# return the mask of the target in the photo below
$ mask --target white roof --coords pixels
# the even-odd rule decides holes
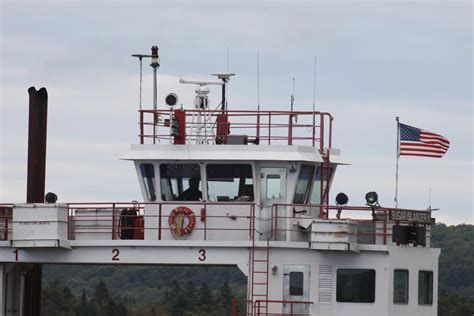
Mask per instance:
[[[128,160],[202,160],[206,161],[219,160],[226,160],[265,161],[293,161],[316,162],[324,162],[318,148],[309,146],[265,145],[197,145],[145,144],[143,145],[131,145],[130,151],[121,159]],[[338,164],[344,163],[337,151],[333,149],[331,152],[331,162]]]

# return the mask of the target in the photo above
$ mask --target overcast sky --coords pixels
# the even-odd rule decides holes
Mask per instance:
[[[179,85],[178,78],[208,78],[211,73],[226,70],[229,50],[229,70],[236,73],[229,87],[229,107],[235,109],[255,109],[257,101],[256,54],[260,54],[260,101],[263,109],[288,109],[294,77],[296,110],[310,110],[312,106],[313,84],[313,61],[317,58],[316,100],[318,110],[331,112],[335,116],[333,144],[352,165],[339,168],[333,186],[331,200],[341,190],[349,195],[350,204],[362,205],[366,191],[378,191],[382,206],[394,206],[396,135],[396,115],[404,123],[442,134],[451,141],[451,147],[443,159],[400,157],[399,199],[401,207],[427,208],[432,190],[431,206],[442,209],[434,215],[439,221],[450,224],[473,223],[473,106],[472,102],[473,42],[473,10],[471,1],[280,1],[276,2],[236,1],[11,1],[1,0],[1,132],[0,202],[23,202],[26,198],[28,87],[47,88],[49,95],[47,167],[46,190],[56,192],[61,201],[128,201],[141,198],[132,162],[119,160],[128,150],[129,144],[138,142],[138,61],[129,56],[134,53],[149,53],[151,45],[159,45],[161,61],[158,80],[158,97],[161,101],[168,92],[176,92],[184,105],[192,106],[194,86]],[[151,106],[151,68],[144,64],[144,105]],[[219,101],[218,89],[213,90],[210,100]]]

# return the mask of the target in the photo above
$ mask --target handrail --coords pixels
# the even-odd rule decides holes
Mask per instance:
[[[286,304],[290,304],[290,314],[284,313],[286,314],[280,313],[277,315],[294,315],[293,310],[294,312],[294,307],[293,309],[294,304],[308,304],[306,305],[314,304],[314,302],[310,301],[303,301],[283,300],[257,300],[255,301],[256,315],[260,316],[261,314],[260,310],[261,310],[260,304],[261,306],[262,302],[263,304],[267,304],[267,308],[265,308],[265,312],[264,315],[268,315],[268,304],[271,303]],[[302,314],[297,314],[300,315]],[[306,314],[309,315],[311,314]]]
[[[171,122],[168,118],[156,121],[155,117],[171,117],[174,111],[178,111],[187,118],[184,128],[186,132],[183,136],[187,144],[195,141],[199,143],[215,143],[219,124],[229,124],[231,132],[229,136],[243,134],[249,137],[252,142],[274,144],[283,142],[289,145],[298,144],[315,147],[318,145],[321,150],[325,147],[332,148],[332,125],[333,117],[329,112],[309,111],[261,110],[199,110],[195,109],[181,110],[158,109],[160,110],[142,109],[140,113],[139,125],[139,136],[140,144],[145,144],[149,139],[154,144],[158,142],[173,142],[170,130]],[[225,115],[225,120],[217,124],[219,115]],[[190,123],[197,116],[202,116],[199,122]],[[194,126],[196,132],[190,132]],[[225,135],[226,142],[229,135]]]
[[[256,211],[258,205],[254,202],[244,201],[213,202],[201,201],[190,202],[176,201],[168,201],[164,202],[140,202],[139,215],[143,220],[157,218],[155,227],[131,227],[126,229],[133,231],[140,229],[157,231],[157,240],[163,240],[163,232],[168,231],[167,221],[169,217],[168,209],[174,206],[187,206],[199,209],[203,209],[207,219],[201,224],[195,227],[195,231],[202,233],[203,240],[208,240],[210,232],[222,231],[235,232],[240,240],[252,240],[257,237],[262,227]],[[375,244],[375,237],[382,237],[377,243],[387,244],[387,237],[391,236],[391,224],[400,224],[397,220],[389,219],[388,212],[395,211],[414,211],[430,214],[430,210],[420,210],[396,208],[361,206],[343,206],[287,203],[277,203],[272,205],[270,218],[265,233],[265,238],[269,240],[287,240],[287,234],[282,232],[298,231],[304,233],[312,233],[292,226],[281,226],[285,222],[298,216],[291,209],[309,211],[310,218],[318,219],[317,210],[321,207],[328,211],[326,216],[320,220],[335,220],[339,219],[331,211],[343,212],[343,218],[351,219],[359,223],[372,224],[372,228],[357,232],[357,236],[372,236]],[[65,204],[69,207],[68,224],[68,235],[71,240],[80,234],[109,234],[109,239],[117,239],[120,231],[119,210],[126,208],[131,208],[135,205],[131,202],[72,202]],[[230,218],[228,214],[211,211],[208,215],[209,207],[217,206],[236,207],[240,209],[233,218],[239,221],[237,226],[232,224],[222,224],[221,219]],[[7,240],[12,231],[12,216],[9,214],[0,216],[0,239]],[[143,208],[148,205],[156,205],[156,214],[143,214]],[[98,210],[96,214],[78,213],[74,210]],[[87,222],[93,220],[98,223],[88,227]],[[5,207],[11,208],[14,204],[1,204]],[[344,216],[351,212],[356,215],[350,216]],[[285,208],[284,214],[278,211]],[[245,231],[247,234],[238,234]]]

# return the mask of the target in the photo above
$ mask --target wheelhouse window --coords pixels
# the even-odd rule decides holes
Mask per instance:
[[[282,197],[281,186],[282,188],[281,177],[282,176],[278,175],[269,174],[266,178],[266,198],[269,199],[278,199]]]
[[[418,304],[421,305],[432,305],[433,303],[433,272],[431,271],[419,271],[418,280]]]
[[[147,199],[150,201],[155,201],[156,199],[155,182],[155,172],[154,165],[149,163],[143,163],[145,164],[140,164],[140,170],[144,187]]]
[[[328,182],[332,177],[333,172],[333,168],[329,168],[329,176],[327,168],[318,167],[316,171],[316,174],[314,180],[311,196],[311,204],[315,204],[317,205],[321,204],[321,184],[323,184],[323,191],[326,187]],[[320,180],[323,179],[323,181]]]
[[[254,201],[254,189],[251,165],[245,164],[210,164],[206,166],[207,177],[208,197],[209,201]]]
[[[290,272],[289,275],[289,294],[292,296],[302,296],[303,294],[303,281],[304,273],[302,272]]]
[[[337,272],[337,295],[336,293],[337,302],[366,303],[373,303],[375,300],[375,270],[365,269],[338,269]]]
[[[198,201],[202,199],[202,191],[200,168],[198,164],[160,164],[161,188],[162,200],[167,201]]]
[[[393,296],[393,300],[394,304],[408,304],[409,292],[409,274],[408,270],[394,270],[394,279]]]
[[[302,165],[300,169],[299,176],[296,185],[295,193],[293,201],[294,204],[302,204],[307,203],[310,190],[310,185],[313,178],[314,173],[315,169],[315,166],[307,165]]]

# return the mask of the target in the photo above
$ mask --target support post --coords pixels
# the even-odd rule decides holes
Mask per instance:
[[[397,142],[396,161],[396,177],[395,196],[394,200],[395,202],[395,208],[398,208],[398,180],[399,170],[400,142],[400,134],[399,117],[396,117],[397,127]]]

